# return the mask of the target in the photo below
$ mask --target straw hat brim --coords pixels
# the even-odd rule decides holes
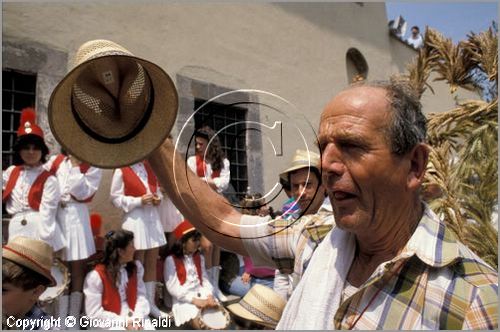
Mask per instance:
[[[134,56],[124,55],[107,55],[111,57],[130,57],[142,66],[150,77],[154,94],[154,101],[150,117],[144,126],[136,135],[121,143],[112,144],[102,142],[89,135],[82,130],[74,117],[71,107],[71,94],[73,85],[79,75],[92,60],[87,61],[77,66],[65,76],[52,93],[49,103],[48,121],[53,135],[65,150],[79,159],[101,168],[117,168],[135,163],[144,159],[153,151],[160,146],[167,137],[173,127],[176,117],[178,105],[178,96],[174,83],[166,72],[154,63]]]
[[[8,249],[4,246],[2,250],[2,257],[11,261],[15,263],[23,266],[47,278],[51,283],[47,286],[51,287],[55,286],[57,283],[55,279],[52,275],[51,272],[46,270],[35,264],[29,260],[24,258],[12,251]]]
[[[277,324],[274,324],[263,321],[262,319],[248,311],[242,306],[238,303],[235,303],[228,306],[227,309],[235,315],[246,320],[261,324],[271,328],[275,328]]]
[[[295,165],[285,170],[281,173],[280,173],[279,177],[285,181],[288,181],[288,174],[291,172],[302,169],[311,167],[312,168],[316,168],[319,172],[319,167],[318,167],[314,165],[305,164],[301,165]]]

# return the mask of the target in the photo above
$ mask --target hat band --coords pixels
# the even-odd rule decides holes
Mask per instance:
[[[50,275],[51,275],[50,271],[45,268],[42,266],[37,262],[30,257],[16,250],[11,248],[6,245],[4,245],[3,247],[4,251],[6,249],[26,259],[37,266],[39,268],[44,272]]]
[[[150,79],[149,75],[145,75],[149,81],[151,88],[151,93],[146,111],[142,118],[136,127],[129,133],[121,137],[113,138],[106,137],[99,134],[94,131],[86,125],[75,110],[73,97],[72,95],[71,102],[71,110],[74,116],[75,120],[82,130],[89,136],[100,142],[108,144],[117,144],[125,142],[129,140],[135,136],[140,133],[145,126],[151,116],[154,104],[154,89]]]
[[[266,322],[275,324],[276,322],[274,319],[268,316],[251,305],[247,303],[244,299],[241,299],[239,303],[243,308],[259,318]]]

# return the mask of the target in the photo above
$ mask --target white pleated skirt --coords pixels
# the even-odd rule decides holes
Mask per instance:
[[[122,228],[130,231],[134,233],[134,245],[136,250],[145,250],[160,247],[167,243],[165,237],[162,225],[160,219],[158,209],[156,206],[148,205],[133,209],[133,210],[125,214],[124,220]]]
[[[41,225],[39,212],[35,211],[29,211],[25,212],[21,212],[14,215],[9,222],[9,240],[14,238],[17,236],[23,236],[44,241],[48,243],[52,246],[54,253],[65,247],[66,243],[64,235],[56,221],[55,224],[55,230],[50,238],[45,239],[40,236],[42,224]]]
[[[57,220],[66,239],[67,244],[62,253],[62,259],[66,261],[75,261],[85,259],[93,255],[96,251],[94,240],[90,223],[90,218],[88,208],[85,203],[74,202],[70,202],[64,207],[59,206],[57,213]]]

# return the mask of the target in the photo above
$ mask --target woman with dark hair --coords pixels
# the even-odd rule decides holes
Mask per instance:
[[[186,323],[193,324],[192,320],[197,317],[200,310],[209,307],[215,307],[218,305],[213,295],[213,287],[208,279],[204,263],[203,255],[199,252],[200,240],[201,234],[186,220],[177,226],[174,232],[176,242],[171,249],[173,253],[166,258],[164,275],[167,289],[172,296],[173,302],[172,310],[176,326],[180,326]]]
[[[188,157],[187,164],[190,169],[206,182],[209,186],[220,194],[228,188],[230,180],[230,164],[222,148],[219,138],[215,133],[213,129],[208,126],[204,126],[195,131],[195,156]],[[206,267],[212,283],[214,285],[217,297],[222,301],[227,300],[219,289],[218,283],[220,268],[220,248],[213,245],[204,235],[201,239],[201,248],[206,258]]]
[[[43,165],[49,150],[45,143],[42,129],[36,125],[36,115],[33,108],[22,109],[20,126],[17,132],[17,139],[14,145],[14,165],[6,169],[3,173],[3,193],[2,198],[8,212],[12,217],[9,224],[9,239],[18,236],[25,236],[30,238],[43,240],[50,244],[55,252],[63,248],[66,241],[56,221],[56,212],[60,197],[59,189],[56,178],[49,172],[44,169]]]
[[[134,233],[123,229],[115,231],[111,231],[106,234],[104,256],[101,263],[96,265],[95,269],[88,274],[85,280],[84,290],[85,298],[85,313],[91,319],[102,322],[114,322],[116,326],[101,326],[101,328],[117,329],[119,324],[129,330],[148,329],[153,329],[148,318],[150,308],[143,279],[144,270],[140,261],[134,261]]]

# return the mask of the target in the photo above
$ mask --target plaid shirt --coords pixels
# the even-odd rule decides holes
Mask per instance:
[[[498,273],[485,263],[465,246],[457,241],[451,230],[431,211],[427,208],[416,230],[400,255],[391,260],[380,265],[366,282],[351,296],[341,300],[339,307],[332,315],[334,329],[348,329],[359,318],[353,328],[370,330],[375,329],[498,329]],[[264,237],[251,245],[245,240],[246,249],[252,248],[252,258],[256,257],[255,261],[264,262],[263,257],[270,254],[279,255],[276,250],[269,250],[271,240]],[[285,247],[283,254],[287,256],[289,248]],[[258,232],[254,228],[253,232],[263,236],[263,231]],[[353,247],[356,241],[351,241]],[[352,236],[349,232],[345,236]]]
[[[293,221],[278,219],[271,221],[265,217],[259,222],[256,222],[256,217],[252,216],[247,219],[248,215],[242,218],[242,222],[254,225],[257,223],[261,226],[246,228],[242,237],[246,238],[261,237],[258,241],[252,239],[248,239],[244,242],[248,249],[258,242],[264,246],[267,253],[255,259],[251,256],[255,266],[266,266],[277,267],[281,273],[288,274],[292,274],[293,282],[294,287],[298,283],[313,253],[317,246],[332,228],[334,224],[334,220],[330,203],[327,198],[316,214],[302,216],[299,220]],[[249,249],[248,252],[252,252],[255,250]],[[266,236],[270,234],[274,234],[274,236]]]

